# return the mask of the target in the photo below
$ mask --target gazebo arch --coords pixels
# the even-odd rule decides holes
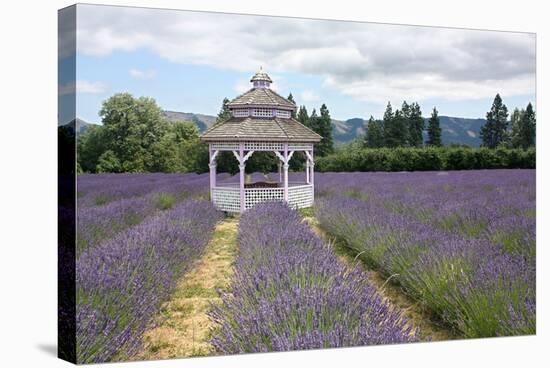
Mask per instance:
[[[313,145],[321,140],[321,136],[294,119],[292,115],[296,110],[296,105],[270,89],[271,79],[261,68],[252,78],[253,88],[237,97],[228,104],[231,114],[230,118],[212,126],[202,134],[201,139],[209,144],[210,190],[211,200],[218,209],[229,212],[241,213],[259,203],[267,201],[284,201],[294,208],[312,207],[314,199],[314,168]],[[279,181],[254,185],[245,185],[245,174],[246,162],[251,155],[259,151],[273,152],[279,158]],[[238,161],[240,174],[238,187],[233,185],[216,185],[216,157],[223,151],[230,151]],[[296,152],[304,152],[306,159],[306,180],[302,183],[289,183],[288,173],[290,160]]]

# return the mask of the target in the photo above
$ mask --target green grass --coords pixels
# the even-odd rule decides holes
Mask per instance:
[[[161,192],[156,195],[154,199],[155,207],[160,210],[166,210],[172,208],[176,201],[176,200],[175,196],[169,193],[165,193]]]

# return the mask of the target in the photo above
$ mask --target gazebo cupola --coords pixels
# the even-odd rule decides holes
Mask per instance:
[[[321,140],[321,136],[294,119],[292,115],[296,110],[296,105],[278,94],[270,88],[272,81],[268,74],[261,69],[251,78],[252,88],[228,103],[231,116],[227,120],[217,123],[204,132],[201,139],[209,144],[210,190],[211,200],[218,209],[229,212],[243,212],[258,203],[268,201],[284,201],[294,208],[311,207],[314,199],[314,168],[313,145]],[[255,183],[245,183],[246,160],[256,151],[272,152],[279,158],[279,170],[278,181]],[[220,151],[231,151],[239,163],[240,176],[238,185],[216,183],[216,159]],[[301,154],[305,156],[305,180],[289,182],[289,161],[294,154]]]

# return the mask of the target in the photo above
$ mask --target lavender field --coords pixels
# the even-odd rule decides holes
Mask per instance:
[[[90,175],[78,177],[78,237],[76,257],[77,357],[79,363],[89,363],[128,359],[139,350],[143,333],[152,323],[162,304],[170,295],[176,281],[202,253],[215,225],[223,216],[204,198],[207,193],[208,176],[192,174],[175,175],[161,174],[124,174],[120,175]]]
[[[430,311],[434,316],[462,337],[484,337],[535,334],[535,252],[535,170],[484,170],[477,171],[392,173],[375,173],[319,174],[317,180],[316,215],[323,229],[341,241],[370,268],[377,270]]]
[[[433,320],[459,338],[535,334],[535,170],[492,170],[479,171],[388,173],[322,173],[316,175],[316,197],[313,212],[322,230],[347,250],[355,263],[350,266],[337,255],[334,246],[314,233],[301,214],[281,203],[260,204],[240,216],[236,249],[229,291],[223,292],[215,288],[206,292],[221,295],[221,303],[212,303],[207,316],[215,325],[209,341],[215,353],[226,354],[400,343],[429,340],[401,310],[390,303],[371,282],[365,268],[376,272],[419,305]],[[224,220],[224,214],[216,210],[208,200],[208,175],[186,174],[103,174],[79,176],[78,180],[76,270],[77,357],[80,364],[130,359],[142,349],[144,332],[152,327],[164,303],[171,298],[178,280],[190,271],[212,237],[216,224]],[[235,180],[227,174],[220,174],[218,181]],[[254,173],[252,179],[265,180],[265,175]],[[60,256],[68,249],[61,247]]]

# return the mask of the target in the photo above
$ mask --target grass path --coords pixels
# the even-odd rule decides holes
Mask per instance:
[[[428,312],[423,309],[418,302],[413,300],[403,293],[401,289],[393,284],[388,282],[379,272],[369,269],[361,262],[354,259],[356,257],[344,246],[334,241],[320,226],[316,218],[308,213],[304,213],[304,219],[311,227],[314,232],[325,241],[333,243],[335,252],[339,257],[343,263],[350,265],[360,262],[368,276],[371,283],[382,297],[386,300],[395,308],[399,310],[409,319],[412,326],[418,329],[421,339],[426,339],[428,336],[433,341],[449,340],[459,338],[446,328],[434,322]]]
[[[212,348],[209,342],[213,326],[207,315],[211,302],[215,303],[220,301],[218,290],[228,290],[233,272],[233,264],[237,251],[237,238],[238,219],[227,217],[215,227],[212,238],[207,246],[203,255],[192,268],[190,272],[186,274],[181,278],[171,299],[163,305],[155,328],[148,331],[144,336],[144,350],[139,354],[138,359],[163,359],[181,357],[208,355],[212,353]]]

